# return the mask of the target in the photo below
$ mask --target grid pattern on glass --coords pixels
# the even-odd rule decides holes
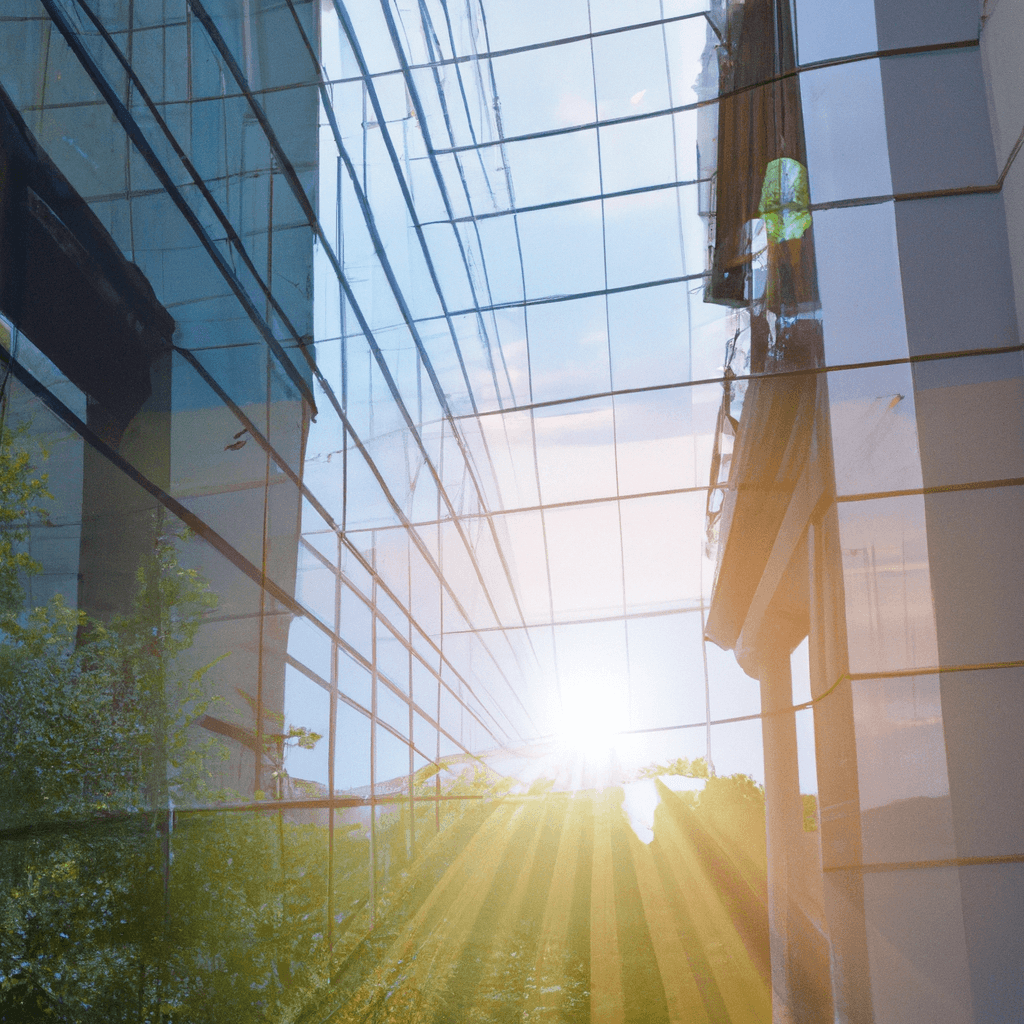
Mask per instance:
[[[338,942],[351,916],[335,887],[346,858],[370,921],[396,867],[426,840],[419,800],[441,821],[442,787],[480,756],[548,736],[584,680],[599,678],[625,732],[684,726],[688,754],[756,775],[745,731],[720,719],[757,717],[758,697],[708,655],[703,628],[714,575],[704,527],[713,459],[721,459],[722,390],[736,413],[751,366],[729,365],[729,352],[751,350],[749,318],[701,303],[707,270],[709,127],[717,98],[721,10],[683,3],[638,5],[627,25],[617,4],[545,5],[534,25],[480,3],[456,17],[449,5],[255,3],[233,14],[212,3],[44,2],[46,13],[10,23],[39,64],[8,62],[0,78],[41,143],[175,318],[164,477],[142,450],[122,449],[122,468],[151,483],[241,575],[225,589],[196,655],[225,658],[224,697],[243,690],[242,723],[209,714],[224,742],[237,745],[230,768],[247,809],[287,802],[329,826],[327,937]],[[879,444],[871,452],[838,450],[845,530],[856,530],[858,501],[923,503],[913,402],[901,403],[917,366],[899,330],[870,361],[825,316],[826,367],[835,418],[868,419]],[[829,160],[828,125],[808,120],[808,147],[824,307],[856,304],[856,289],[828,263],[858,224],[862,243],[892,260],[896,199],[888,167],[873,163],[856,193]],[[878,44],[856,26],[857,62],[832,53],[798,76],[808,110],[840,80],[866,99],[858,129],[871,153],[880,152]],[[877,549],[858,535],[861,564],[849,569],[866,596],[850,614],[866,637],[866,667],[882,672],[893,658],[870,657]],[[668,739],[637,747],[635,759],[660,760],[673,750]],[[934,666],[933,641],[916,636],[916,667]],[[864,465],[894,451],[885,481]],[[354,843],[341,853],[342,817]]]

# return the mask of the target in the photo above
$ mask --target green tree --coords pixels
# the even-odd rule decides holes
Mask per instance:
[[[210,665],[195,671],[180,668],[216,598],[200,574],[183,566],[177,552],[190,538],[161,512],[155,513],[152,548],[136,568],[137,591],[132,609],[103,623],[67,606],[60,597],[30,608],[25,580],[41,568],[24,550],[32,520],[45,520],[50,495],[39,467],[46,453],[33,451],[27,430],[6,430],[0,438],[0,1021],[163,1022],[290,1021],[330,975],[326,942],[327,832],[321,825],[296,823],[279,812],[220,812],[201,809],[238,796],[214,789],[211,761],[226,752],[215,739],[200,741],[194,725],[214,705],[206,681]],[[343,893],[347,879],[366,902],[366,837],[338,831],[334,861]],[[288,749],[316,745],[318,734],[274,721],[264,737],[277,788],[285,784]]]
[[[709,779],[710,775],[707,760],[701,757],[691,760],[685,757],[681,757],[665,764],[653,763],[638,771],[638,779],[655,778],[662,775],[674,775],[702,779]]]

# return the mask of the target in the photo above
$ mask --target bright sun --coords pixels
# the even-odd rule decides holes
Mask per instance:
[[[605,757],[614,748],[617,733],[623,726],[621,701],[613,688],[609,684],[563,683],[561,705],[558,717],[558,738],[563,750],[589,758]]]

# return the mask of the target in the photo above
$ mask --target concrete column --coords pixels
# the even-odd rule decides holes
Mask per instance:
[[[797,828],[802,828],[799,787],[795,718],[793,714],[769,714],[792,705],[792,684],[789,652],[776,648],[762,653],[760,664],[761,709],[770,716],[761,719],[765,765],[766,816],[769,923],[774,1024],[788,1024],[795,1021],[789,978],[790,947],[788,922],[790,849]]]
[[[809,887],[803,875],[807,869],[802,801],[799,789],[798,755],[795,714],[784,710],[793,707],[790,653],[786,646],[767,643],[759,656],[762,718],[765,776],[769,922],[774,1024],[820,1024],[833,1019],[828,943],[805,909],[804,893]]]

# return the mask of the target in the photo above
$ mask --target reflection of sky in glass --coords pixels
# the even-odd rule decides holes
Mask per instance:
[[[167,409],[155,378],[152,408],[117,441],[124,465],[96,442],[97,406],[24,340],[17,360],[74,409],[38,408],[29,430],[50,452],[53,515],[25,529],[44,570],[26,584],[31,603],[56,592],[89,608],[97,463],[117,488],[132,466],[149,494],[200,534],[179,552],[218,596],[186,661],[206,665],[224,701],[192,724],[231,745],[213,801],[281,797],[298,803],[278,818],[280,848],[261,867],[299,870],[288,904],[316,873],[357,871],[344,908],[336,877],[315,936],[349,964],[350,940],[387,905],[428,832],[470,807],[433,798],[484,763],[512,795],[494,806],[459,906],[508,881],[501,923],[548,886],[532,884],[550,868],[556,901],[590,884],[592,1006],[627,995],[628,928],[643,922],[660,968],[702,949],[730,965],[711,913],[693,913],[695,942],[678,934],[669,899],[700,900],[715,887],[682,884],[678,811],[713,814],[715,793],[747,791],[759,840],[762,804],[746,783],[684,779],[685,799],[639,774],[654,763],[709,757],[713,773],[768,778],[769,892],[784,871],[792,902],[832,944],[831,968],[869,962],[876,1018],[925,1021],[941,1016],[940,988],[983,991],[973,935],[988,935],[995,878],[1018,852],[1006,803],[1018,748],[1009,669],[1020,645],[1014,572],[1022,468],[1020,363],[1004,225],[1017,120],[995,66],[1007,56],[1007,5],[987,4],[983,22],[947,3],[921,22],[874,0],[774,5],[792,15],[797,65],[773,83],[717,97],[770,49],[743,55],[759,4],[686,0],[471,0],[466,4],[213,4],[215,30],[192,0],[182,21],[164,25],[157,0],[99,5],[112,36],[60,24],[66,5],[45,1],[46,16],[5,19],[33,53],[54,22],[43,60],[9,61],[0,76],[42,144],[176,319]],[[766,172],[782,156],[808,177],[811,211],[785,251],[757,206]],[[867,953],[850,958],[844,924],[825,913],[841,876],[859,857]],[[180,884],[195,811],[175,796],[164,848],[165,889]],[[760,698],[789,703],[784,650],[766,651],[792,622],[792,703],[827,702],[763,723]],[[327,825],[327,856],[285,854],[308,824]],[[127,40],[129,61],[169,121],[165,130],[112,51]],[[496,873],[500,858],[544,817],[520,871]],[[4,395],[17,423],[38,398],[21,375]],[[668,1018],[689,1019],[678,1001],[687,970],[663,972]],[[824,760],[817,835],[814,800],[779,800],[781,782],[817,793],[817,754]],[[132,117],[156,154],[140,159],[121,131]],[[524,1013],[551,1008],[555,986],[530,985]],[[784,450],[783,469],[762,480],[757,473]],[[745,379],[764,364],[786,381]],[[969,948],[972,977],[947,952]],[[132,545],[134,505],[116,544]],[[754,205],[726,231],[732,211],[752,196]],[[789,274],[810,285],[797,303]]]
[[[388,124],[365,126],[349,103],[342,127],[399,292],[383,274],[353,186],[342,169],[344,267],[394,381],[384,379],[348,308],[345,344],[339,344],[337,282],[325,260],[317,263],[316,292],[326,374],[339,385],[344,364],[347,418],[356,438],[318,421],[311,427],[309,472],[326,483],[338,454],[347,449],[346,515],[357,549],[381,561],[377,527],[399,528],[405,516],[428,594],[433,561],[451,588],[440,600],[451,613],[423,612],[434,642],[458,643],[460,666],[502,705],[515,689],[541,734],[553,730],[551,695],[594,670],[595,651],[611,701],[621,699],[634,728],[757,713],[757,688],[722,651],[703,648],[700,623],[715,571],[703,548],[705,493],[721,387],[687,383],[720,377],[726,343],[744,319],[701,300],[707,226],[698,213],[697,112],[658,113],[693,102],[709,28],[690,3],[624,10],[608,3],[539,5],[530,19],[501,7],[470,31],[464,19],[453,19],[454,53],[494,52],[491,59],[415,69],[411,77],[426,123],[410,118],[395,75],[374,79]],[[916,451],[910,402],[887,418],[871,388],[908,393],[898,382],[849,378],[835,384],[838,418],[876,417],[874,448],[837,456],[851,482],[884,456],[898,478],[912,476]],[[715,727],[724,748],[714,757],[721,772],[761,769],[746,756],[740,725]],[[707,742],[700,729],[632,739],[634,761],[650,742],[651,758]],[[329,9],[324,11],[325,62],[332,75],[352,74],[352,57]],[[410,63],[451,55],[449,28],[437,20],[429,46],[409,32]],[[321,153],[321,201],[339,191],[334,137],[323,135]],[[841,303],[851,289],[825,279],[826,298]],[[407,182],[421,230],[414,229],[398,175]],[[374,71],[394,65],[383,52],[364,55]],[[804,788],[813,789],[813,756],[800,770]],[[392,401],[394,385],[421,440]],[[424,129],[439,153],[429,161],[421,139]],[[910,459],[905,473],[891,454],[898,450]],[[385,131],[394,143],[397,165],[384,147]],[[665,17],[667,24],[614,31]],[[606,29],[592,40],[557,41]],[[806,659],[796,661],[797,679],[806,677]],[[445,407],[461,419],[444,423]]]

